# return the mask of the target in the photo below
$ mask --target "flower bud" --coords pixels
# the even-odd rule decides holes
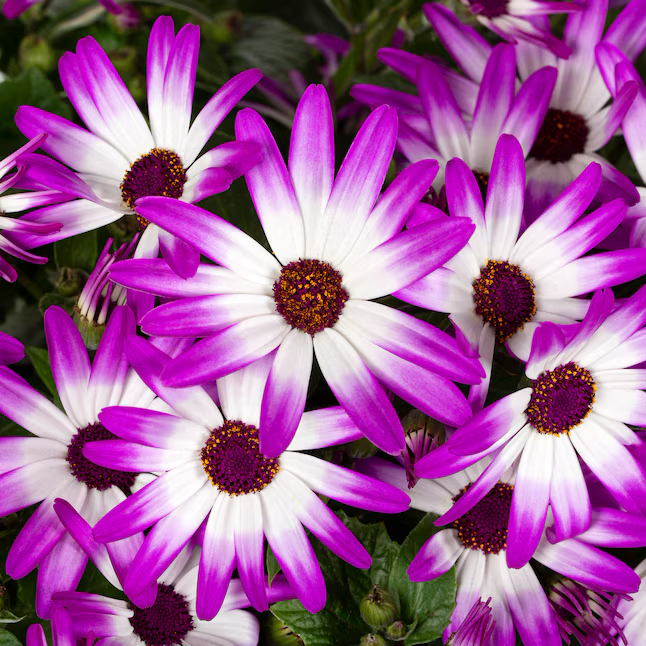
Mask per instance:
[[[404,639],[408,631],[405,625],[402,621],[399,620],[394,622],[388,626],[384,630],[384,636],[388,639],[394,641],[400,641]]]
[[[267,629],[265,632],[268,643],[274,646],[302,646],[303,643],[300,637],[274,615],[271,614],[265,625]]]
[[[359,646],[387,646],[387,643],[384,638],[377,634],[370,633],[363,636],[359,642]]]
[[[383,590],[378,585],[373,585],[371,592],[366,595],[360,602],[360,614],[363,620],[374,629],[378,629],[388,625],[395,619],[396,609],[392,597],[387,591]]]
[[[21,42],[19,46],[18,55],[20,65],[24,68],[36,67],[44,71],[49,71],[56,65],[56,56],[52,49],[46,40],[37,34],[28,34]]]

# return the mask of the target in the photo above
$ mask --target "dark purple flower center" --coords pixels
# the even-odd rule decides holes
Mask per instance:
[[[480,550],[487,554],[496,554],[506,548],[507,533],[512,496],[513,486],[505,483],[498,482],[488,494],[470,510],[452,523],[452,527],[458,531],[458,537],[465,547],[474,550]],[[470,483],[454,497],[452,501],[457,502],[470,487]]]
[[[257,428],[239,421],[226,421],[223,425],[212,432],[201,452],[201,459],[204,469],[213,485],[223,492],[233,495],[253,493],[261,490],[271,482],[280,468],[277,459],[264,456],[259,450],[259,436]]]
[[[475,302],[475,311],[483,320],[494,328],[497,342],[501,344],[522,328],[525,323],[531,320],[536,311],[534,292],[534,285],[531,279],[521,271],[519,267],[505,261],[491,260],[482,269],[480,275],[473,283],[473,294]]]
[[[149,196],[165,196],[175,198],[182,197],[183,187],[187,179],[186,173],[179,156],[172,151],[155,148],[134,162],[126,173],[120,186],[122,193],[122,198],[129,208],[133,209],[138,198]],[[150,223],[139,215],[137,218],[140,228],[144,228]]]
[[[543,372],[537,379],[532,382],[532,393],[529,404],[525,412],[529,422],[538,432],[556,435],[569,432],[587,416],[595,399],[596,384],[589,371],[579,366],[573,361],[549,371]]]
[[[619,624],[623,617],[617,610],[617,604],[620,598],[631,600],[630,596],[622,593],[616,594],[588,588],[569,579],[565,579],[558,582],[551,587],[548,598],[554,612],[561,636],[565,644],[569,644],[573,635],[581,646],[596,646],[600,644],[615,646],[628,643]]]
[[[73,436],[68,448],[67,460],[73,475],[88,487],[102,491],[106,490],[113,486],[117,487],[127,494],[134,483],[137,474],[110,469],[96,464],[88,460],[82,453],[83,446],[88,442],[120,439],[98,422],[81,429]]]
[[[468,0],[470,10],[475,14],[482,15],[488,18],[493,18],[507,13],[507,8],[508,0]]]
[[[273,291],[276,309],[291,326],[302,330],[312,336],[326,328],[334,327],[349,296],[343,287],[341,274],[325,262],[313,259],[300,259],[284,266],[281,270],[280,276],[273,286]]]
[[[186,598],[177,592],[170,586],[163,584],[158,584],[158,590],[155,602],[150,608],[144,608],[132,607],[134,614],[129,620],[135,634],[148,646],[171,646],[181,644],[183,639],[194,627],[193,621]]]
[[[575,155],[583,152],[589,135],[589,129],[583,117],[575,113],[549,108],[530,153],[530,157],[553,163],[565,162]]]
[[[489,177],[489,173],[472,170],[473,174],[479,187],[483,202],[485,202],[488,188]]]

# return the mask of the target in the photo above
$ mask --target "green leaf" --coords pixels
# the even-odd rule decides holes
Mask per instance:
[[[270,586],[274,578],[278,573],[281,569],[270,547],[267,547],[266,558],[266,565],[268,576],[268,583]]]
[[[16,134],[16,128],[14,122],[14,115],[19,105],[31,105],[67,118],[70,118],[70,109],[68,104],[60,99],[54,87],[42,71],[35,67],[31,67],[15,78],[6,80],[0,84],[0,134]]]
[[[4,629],[0,629],[0,646],[22,646],[21,642],[11,633]]]
[[[58,398],[57,390],[53,378],[52,374],[47,350],[40,348],[28,346],[25,349],[26,354],[30,359],[38,375],[50,393],[54,398]]]
[[[17,623],[21,621],[26,617],[18,617],[8,610],[4,609],[0,611],[0,624],[12,624]]]
[[[400,549],[389,577],[388,586],[391,594],[398,594],[401,610],[401,618],[407,625],[417,621],[416,629],[403,641],[406,646],[428,642],[440,636],[449,619],[454,606],[456,584],[454,567],[439,578],[430,581],[415,583],[410,581],[406,572],[411,561],[428,538],[439,530],[432,523],[438,517],[433,514],[427,514],[405,540]]]
[[[234,71],[239,71],[253,67],[259,68],[263,74],[283,83],[289,83],[288,72],[292,69],[299,69],[309,58],[309,48],[303,40],[302,33],[283,21],[273,17],[251,16],[244,19],[241,37],[232,44],[231,51],[231,60]]]
[[[80,269],[91,271],[94,267],[98,254],[96,230],[61,240],[54,243],[54,256],[56,264],[59,269],[65,268]]]

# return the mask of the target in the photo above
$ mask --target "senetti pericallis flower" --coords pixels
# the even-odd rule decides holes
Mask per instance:
[[[312,85],[303,95],[294,118],[288,169],[265,122],[251,109],[241,110],[236,119],[236,139],[262,147],[263,160],[245,174],[247,184],[273,253],[218,216],[169,198],[143,198],[137,204],[137,213],[188,242],[220,266],[201,264],[194,279],[177,280],[160,261],[131,259],[114,264],[110,277],[122,285],[175,299],[149,312],[142,321],[143,331],[154,336],[206,337],[169,365],[162,376],[167,385],[178,386],[197,384],[226,375],[278,349],[268,380],[260,416],[260,444],[265,455],[279,455],[290,442],[303,411],[314,357],[336,398],[368,439],[387,452],[397,454],[405,447],[402,426],[381,384],[438,420],[457,426],[470,417],[472,411],[453,381],[478,383],[483,373],[478,363],[462,354],[455,340],[432,326],[398,310],[370,301],[395,292],[442,264],[464,246],[474,228],[469,220],[448,218],[437,209],[435,220],[402,232],[403,223],[427,191],[437,171],[437,162],[424,160],[407,168],[379,195],[393,153],[397,131],[396,111],[382,105],[364,123],[334,178],[334,142],[331,109],[325,88]]]
[[[533,223],[521,233],[525,192],[525,165],[521,148],[516,139],[509,135],[502,135],[496,147],[484,205],[480,189],[472,172],[461,159],[455,158],[446,165],[446,194],[450,215],[470,216],[477,228],[467,245],[443,267],[394,294],[402,300],[436,311],[446,311],[471,351],[479,354],[488,377],[472,389],[470,400],[475,411],[483,405],[487,393],[495,345],[505,343],[511,352],[523,361],[527,360],[534,332],[540,322],[549,321],[562,325],[573,324],[582,319],[591,301],[577,297],[596,289],[623,283],[642,276],[646,262],[646,249],[626,249],[584,256],[619,225],[626,213],[626,204],[618,198],[584,216],[584,211],[592,202],[601,181],[601,168],[596,164],[589,165]],[[408,225],[425,221],[418,217]]]
[[[45,157],[40,164],[33,160],[30,175],[45,185],[65,190],[79,199],[33,212],[25,219],[40,223],[61,222],[64,228],[45,237],[22,236],[19,241],[26,249],[104,226],[133,211],[136,200],[146,195],[164,195],[191,203],[227,189],[231,182],[257,161],[259,152],[254,145],[232,141],[218,146],[200,156],[201,151],[217,127],[239,100],[261,77],[259,70],[246,70],[228,81],[210,100],[191,124],[192,101],[199,46],[199,28],[194,25],[185,25],[175,36],[172,18],[163,15],[153,24],[148,45],[147,74],[148,124],[106,54],[91,36],[79,40],[75,53],[67,52],[60,58],[59,71],[64,89],[88,131],[63,118],[34,107],[21,106],[16,115],[17,128],[31,136],[44,132],[49,136],[40,148],[78,172],[72,179],[52,169]],[[199,251],[140,217],[138,223],[143,232],[137,246],[135,257],[157,257],[159,251],[174,270],[184,277],[194,275],[199,259]]]
[[[103,543],[117,541],[152,526],[125,579],[124,592],[131,597],[142,592],[165,570],[205,522],[197,584],[196,613],[204,621],[217,615],[233,571],[236,566],[245,593],[256,610],[267,610],[263,548],[265,536],[295,595],[309,612],[316,612],[325,606],[325,585],[319,565],[302,526],[307,527],[327,548],[356,567],[368,568],[372,559],[362,545],[314,492],[355,507],[390,514],[408,509],[408,496],[390,486],[308,454],[303,451],[344,443],[361,437],[360,432],[340,407],[305,412],[287,450],[275,458],[264,455],[259,448],[258,432],[262,397],[273,356],[263,358],[216,382],[221,411],[201,386],[167,388],[159,377],[171,358],[134,334],[126,340],[127,354],[142,379],[180,415],[130,407],[108,407],[101,413],[100,422],[123,440],[85,445],[83,455],[103,466],[137,472],[143,466],[162,475],[107,514],[93,527],[94,538]]]
[[[587,530],[591,521],[590,497],[579,458],[627,512],[646,516],[646,473],[631,451],[644,455],[644,442],[627,425],[643,426],[646,421],[646,375],[640,366],[646,359],[646,346],[643,328],[646,318],[646,286],[616,307],[611,290],[596,293],[584,318],[573,333],[551,323],[543,323],[535,333],[526,369],[531,385],[501,399],[479,412],[464,426],[455,432],[443,447],[444,452],[430,453],[417,463],[416,472],[423,477],[443,476],[464,467],[465,458],[471,463],[486,455],[495,454],[492,462],[474,484],[437,523],[448,524],[476,505],[494,486],[500,475],[516,463],[517,469],[507,541],[507,562],[510,567],[521,567],[531,558],[542,536],[549,505],[554,519],[553,539],[561,542]]]

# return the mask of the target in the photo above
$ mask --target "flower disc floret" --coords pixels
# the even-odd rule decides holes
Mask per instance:
[[[589,371],[573,362],[569,362],[550,371],[543,372],[532,384],[532,393],[529,405],[525,411],[528,421],[537,432],[557,435],[568,432],[578,425],[588,414],[591,409],[595,399],[596,385]]]
[[[174,590],[172,586],[158,584],[157,596],[155,602],[151,607],[145,608],[133,607],[134,614],[129,620],[135,634],[148,646],[170,646],[182,644],[184,637],[195,628],[186,598]]]
[[[506,261],[490,260],[482,269],[480,275],[473,283],[473,295],[475,302],[475,311],[483,320],[494,328],[498,343],[503,343],[519,330],[523,328],[524,324],[531,320],[536,311],[534,283],[518,266],[510,264]]]
[[[342,275],[328,263],[314,259],[300,259],[282,267],[280,276],[273,286],[273,291],[276,309],[291,326],[302,330],[312,336],[326,328],[333,327],[337,321],[349,296],[342,284]]]
[[[201,462],[209,479],[219,490],[231,496],[259,492],[270,483],[280,468],[277,460],[263,455],[259,450],[259,436],[257,428],[239,421],[227,421],[223,425],[213,431],[201,452]]]
[[[507,10],[508,0],[469,0],[469,7],[473,13],[484,16],[488,18],[494,18],[506,14]]]
[[[576,154],[584,153],[589,133],[588,125],[582,116],[572,112],[549,108],[531,151],[530,156],[542,161],[548,161],[552,163],[565,162],[571,159]]]
[[[470,510],[452,523],[452,527],[457,530],[459,539],[465,547],[474,550],[479,550],[487,554],[496,554],[506,548],[508,527],[512,496],[513,486],[505,483],[498,482],[488,494]],[[464,487],[452,500],[456,503],[470,487],[470,484]]]
[[[181,198],[187,175],[179,155],[169,150],[153,148],[150,152],[142,156],[134,162],[126,173],[120,186],[122,193],[122,199],[129,208],[134,209],[135,203],[140,197],[155,196],[164,196],[174,198]],[[149,222],[143,218],[138,217],[139,224],[143,229]]]
[[[95,423],[78,430],[68,446],[67,461],[75,478],[90,488],[100,491],[106,490],[113,486],[117,487],[127,494],[134,483],[137,474],[107,468],[96,464],[88,460],[82,453],[83,446],[88,442],[120,439],[99,423]]]

